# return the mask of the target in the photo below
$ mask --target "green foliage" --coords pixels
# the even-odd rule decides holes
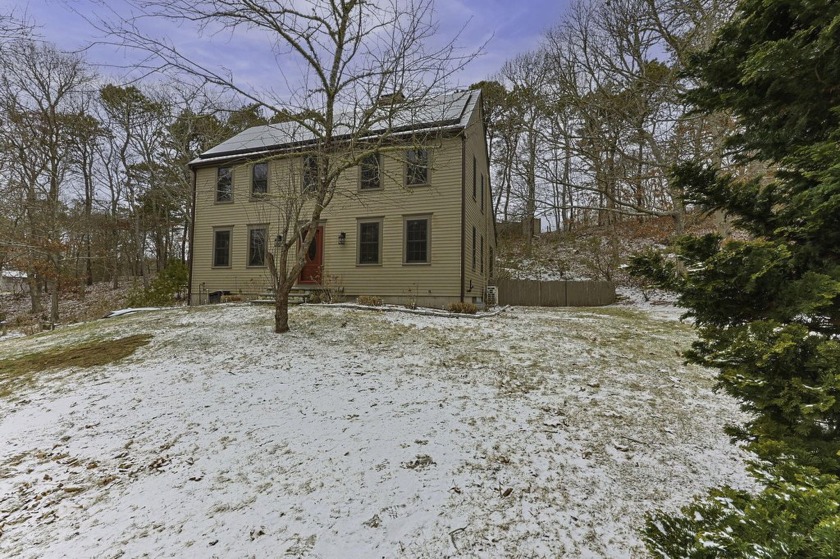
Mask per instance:
[[[821,475],[814,469],[794,467],[765,472],[755,472],[765,488],[756,495],[726,487],[711,490],[706,498],[697,500],[682,510],[682,515],[671,515],[659,512],[648,516],[644,533],[645,543],[653,556],[686,559],[785,557],[816,559],[830,559],[840,556],[840,479],[831,475]]]
[[[835,400],[840,391],[838,341],[840,320],[840,124],[840,2],[798,0],[743,0],[734,18],[724,26],[713,48],[696,58],[691,71],[701,85],[688,96],[703,112],[728,111],[738,119],[742,130],[728,140],[734,151],[771,164],[774,174],[742,181],[698,161],[674,168],[671,179],[687,192],[687,199],[709,210],[723,210],[751,235],[750,240],[724,241],[716,237],[681,240],[675,247],[680,268],[655,255],[639,255],[630,267],[659,285],[678,290],[680,303],[696,321],[702,337],[688,356],[693,361],[721,369],[720,384],[755,416],[739,433],[762,458],[775,461],[792,456],[827,473],[840,474],[840,407]]]
[[[687,355],[691,361],[719,369],[719,385],[739,400],[752,419],[728,431],[769,464],[771,473],[753,472],[764,488],[757,496],[727,488],[716,490],[674,516],[658,513],[650,518],[644,535],[651,553],[663,557],[781,557],[824,558],[840,556],[840,400],[840,119],[840,3],[827,0],[742,0],[734,18],[723,27],[712,49],[696,58],[690,71],[700,85],[688,97],[704,112],[725,111],[736,118],[741,129],[727,141],[736,157],[763,161],[772,172],[744,181],[699,161],[674,168],[671,179],[687,193],[686,199],[706,209],[724,211],[752,237],[738,242],[711,237],[683,240],[674,248],[684,268],[669,267],[663,259],[640,255],[635,269],[653,281],[675,288],[699,328],[700,338]]]
[[[661,251],[654,249],[649,249],[643,252],[633,255],[630,260],[628,267],[628,273],[633,277],[640,278],[647,281],[649,285],[666,289],[673,290],[677,289],[679,285],[681,277],[677,272],[676,262],[672,259],[668,259]]]
[[[189,281],[189,271],[186,265],[179,261],[171,261],[151,283],[147,289],[137,289],[128,294],[128,305],[132,307],[155,306],[166,306],[173,305],[181,299]]]

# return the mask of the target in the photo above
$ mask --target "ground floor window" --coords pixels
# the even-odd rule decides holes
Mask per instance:
[[[416,263],[430,263],[430,258],[429,242],[430,238],[430,219],[427,217],[410,217],[405,219],[405,250],[404,262],[409,264]]]
[[[483,276],[484,272],[484,239],[483,235],[481,235],[480,240],[480,272]]]
[[[248,266],[255,267],[265,266],[267,230],[266,226],[250,226],[249,232]]]
[[[358,222],[358,247],[357,264],[362,265],[375,265],[381,263],[382,229],[382,219],[374,220],[365,219]]]
[[[231,246],[232,230],[228,228],[224,229],[214,229],[214,236],[213,259],[213,267],[229,267],[231,260]]]

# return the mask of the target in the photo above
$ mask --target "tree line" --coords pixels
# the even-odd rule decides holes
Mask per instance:
[[[546,32],[538,49],[509,59],[495,77],[474,86],[483,89],[492,160],[495,171],[494,207],[499,220],[524,220],[541,215],[555,231],[568,231],[587,225],[608,225],[622,219],[666,216],[672,219],[675,233],[683,232],[687,205],[679,185],[668,179],[668,168],[681,161],[701,158],[726,163],[722,148],[724,136],[735,126],[724,114],[692,114],[683,94],[697,83],[683,72],[689,56],[710,46],[714,34],[734,10],[735,0],[705,0],[694,2],[679,0],[580,0],[573,2],[560,22]]]
[[[182,73],[177,79],[121,84],[97,72],[80,54],[68,53],[34,37],[27,27],[6,16],[0,31],[3,77],[0,81],[0,175],[2,179],[0,268],[16,268],[28,273],[32,312],[42,312],[44,294],[51,295],[51,317],[56,321],[58,288],[108,280],[116,286],[125,275],[141,279],[144,285],[171,260],[186,261],[191,203],[191,178],[187,164],[194,156],[250,126],[267,122],[262,114],[278,112],[278,105],[240,92],[235,83],[220,83],[217,75],[196,73],[179,55],[171,54],[165,65]],[[736,0],[577,0],[557,25],[547,30],[538,49],[509,59],[495,76],[471,87],[482,89],[494,181],[493,206],[498,219],[505,221],[545,217],[553,229],[569,231],[587,225],[608,225],[622,219],[669,216],[677,234],[685,228],[686,200],[678,183],[669,179],[667,169],[680,161],[701,158],[727,166],[722,140],[735,124],[725,114],[692,114],[682,95],[696,83],[683,72],[689,56],[710,46],[714,33],[731,15]],[[134,45],[151,51],[158,45],[138,37]],[[307,114],[317,109],[304,104]],[[119,34],[131,38],[126,27]],[[200,85],[186,85],[184,77]],[[185,5],[185,15],[196,6]]]
[[[172,261],[186,262],[192,198],[192,179],[187,163],[202,152],[250,126],[267,123],[254,105],[238,107],[228,99],[180,82],[119,85],[97,71],[79,54],[65,52],[32,36],[23,25],[9,26],[0,49],[0,268],[26,272],[32,313],[48,312],[52,321],[58,320],[58,298],[60,291],[104,281],[118,287],[122,278],[131,277],[147,286],[150,278]]]

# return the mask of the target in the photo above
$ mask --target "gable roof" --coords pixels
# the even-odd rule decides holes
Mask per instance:
[[[374,111],[381,111],[380,122],[370,128],[372,138],[387,131],[393,134],[402,134],[448,130],[458,130],[466,128],[472,114],[478,109],[480,93],[477,89],[431,97],[427,100],[415,103],[409,102],[398,106],[395,112],[390,104]],[[250,128],[206,151],[190,162],[190,166],[237,157],[258,155],[312,144],[317,139],[312,131],[296,122],[284,122]],[[336,116],[336,140],[349,137],[356,128],[362,116],[357,112],[346,112]]]

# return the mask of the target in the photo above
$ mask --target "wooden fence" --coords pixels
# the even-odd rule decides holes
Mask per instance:
[[[496,279],[499,304],[504,305],[535,306],[600,306],[612,304],[616,299],[615,285],[611,282],[603,281],[549,281]]]

